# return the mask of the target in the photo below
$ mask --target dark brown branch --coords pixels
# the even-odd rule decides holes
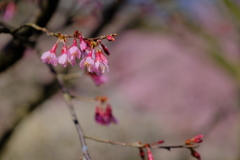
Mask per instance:
[[[11,66],[20,59],[23,55],[25,48],[24,44],[22,43],[22,39],[20,40],[11,40],[0,52],[0,72],[2,72],[6,70],[7,68]],[[59,0],[50,0],[52,1],[47,0],[43,0],[38,3],[44,3],[43,8],[40,9],[36,18],[33,22],[34,23],[40,26],[44,27],[49,21],[56,9],[58,4]],[[29,28],[26,28],[16,35],[15,36],[25,37],[25,40],[27,40],[30,36],[34,35],[39,36],[41,32],[37,31],[32,28],[28,27]],[[5,33],[9,31],[3,27],[2,29]]]
[[[11,35],[11,30],[10,29],[3,26],[0,26],[0,33],[10,33]]]

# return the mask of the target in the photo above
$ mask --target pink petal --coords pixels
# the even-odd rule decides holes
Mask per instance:
[[[43,53],[41,57],[41,60],[44,62],[42,63],[47,63],[49,60],[51,55],[50,51],[47,51]]]
[[[68,54],[61,54],[63,55],[59,56],[58,61],[58,63],[62,65],[64,67],[66,67],[68,62],[67,55]]]

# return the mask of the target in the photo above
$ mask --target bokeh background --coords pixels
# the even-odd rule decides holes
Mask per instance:
[[[110,72],[105,74],[110,78],[107,83],[99,87],[95,86],[91,78],[83,74],[78,65],[64,69],[60,65],[55,69],[61,73],[79,73],[80,77],[65,81],[71,93],[85,97],[94,97],[98,95],[104,95],[108,96],[113,109],[113,113],[120,123],[116,125],[102,126],[94,122],[95,103],[74,100],[74,106],[85,133],[96,137],[128,143],[139,141],[149,143],[164,140],[166,145],[176,145],[183,144],[185,140],[199,134],[204,134],[204,141],[197,150],[205,160],[240,160],[240,105],[239,101],[240,85],[240,33],[240,1],[236,0],[104,0],[55,0],[51,1],[43,0],[16,0],[13,17],[4,17],[6,6],[10,1],[0,1],[1,17],[0,27],[16,28],[27,22],[39,23],[37,17],[45,12],[45,27],[51,31],[71,34],[76,30],[82,31],[84,37],[90,37],[114,33],[118,33],[115,42],[104,42],[109,49],[111,54],[108,58],[110,65]],[[13,37],[8,34],[0,34],[0,71],[0,159],[7,160],[54,160],[79,159],[82,155],[77,133],[73,124],[67,107],[57,86],[56,80],[46,65],[41,62],[40,57],[42,53],[50,49],[57,39],[49,36],[32,31],[28,38],[33,44],[27,45],[21,40],[13,43]],[[122,160],[127,159],[140,160],[137,148],[115,146],[87,140],[88,145],[92,159],[109,159]],[[163,150],[153,150],[154,159],[176,160],[190,160],[194,159],[186,149],[172,149],[171,151]],[[3,58],[10,55],[14,55],[7,60]]]

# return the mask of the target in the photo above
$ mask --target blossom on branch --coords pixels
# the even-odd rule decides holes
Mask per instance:
[[[105,71],[105,68],[108,72],[109,71],[108,62],[106,58],[103,54],[101,50],[98,49],[95,54],[95,68],[94,72],[98,75],[102,75]]]
[[[62,65],[63,67],[67,67],[68,62],[67,49],[67,48],[65,43],[62,47],[62,51],[60,56],[58,58],[58,63]]]
[[[97,75],[94,73],[88,73],[88,74],[92,79],[97,87],[98,86],[99,86],[107,82],[108,81],[108,77],[105,75]]]
[[[98,124],[105,125],[110,125],[112,123],[116,124],[117,123],[117,119],[113,116],[112,111],[111,105],[107,103],[107,97],[104,97],[100,96],[102,97],[97,97],[96,99],[100,104],[97,105],[95,111],[95,120]]]
[[[78,47],[77,44],[77,40],[75,39],[74,38],[72,46],[68,49],[68,54],[69,62],[72,66],[76,64],[76,59],[80,59],[81,57],[81,52]]]
[[[42,54],[41,59],[43,63],[51,64],[55,66],[56,66],[58,61],[56,55],[56,49],[58,45],[59,44],[55,43],[52,48],[51,50],[47,51]]]
[[[86,57],[82,59],[79,65],[81,69],[82,67],[82,69],[86,68],[88,72],[93,72],[95,67],[94,64],[93,54],[94,56],[96,51],[93,49],[94,50],[90,50]]]
[[[58,37],[58,40],[50,51],[44,52],[41,58],[44,63],[47,63],[56,66],[58,62],[60,64],[64,67],[66,67],[69,62],[73,67],[77,62],[76,61],[77,59],[81,59],[79,65],[81,69],[85,70],[90,73],[91,73],[93,79],[96,84],[99,85],[106,82],[107,81],[106,77],[102,76],[105,71],[109,71],[109,66],[108,61],[104,53],[108,55],[110,55],[110,53],[106,46],[102,43],[102,39],[106,39],[109,41],[115,41],[114,37],[112,37],[118,35],[116,34],[109,35],[105,36],[101,36],[96,38],[85,38],[77,31],[76,30],[73,36],[69,35],[66,35],[58,33],[52,33],[48,31],[47,33],[54,36]],[[61,55],[57,58],[56,53],[56,49],[58,45],[58,41],[63,43]],[[67,38],[74,38],[73,42],[71,47],[67,47]],[[77,39],[79,40],[79,44],[77,44]]]
[[[103,125],[110,125],[112,123],[116,124],[117,122],[116,118],[113,116],[111,106],[108,104],[106,108],[101,107],[103,106],[98,106],[96,107],[95,116],[95,121],[100,124]]]
[[[81,34],[80,36],[79,34],[80,46],[81,51],[85,51],[87,48],[88,47],[87,44],[83,38]]]

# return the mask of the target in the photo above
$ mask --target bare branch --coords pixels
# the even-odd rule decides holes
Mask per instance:
[[[57,73],[52,66],[49,65],[49,66],[55,75],[56,74],[59,86],[63,94],[64,99],[66,103],[72,117],[73,122],[74,122],[76,129],[77,130],[80,141],[82,148],[83,155],[84,155],[87,160],[91,160],[91,159],[86,142],[84,137],[84,133],[82,128],[79,122],[77,117],[72,103],[71,96],[69,93],[68,89],[66,88],[61,74],[57,74]]]
[[[130,143],[118,142],[105,139],[103,139],[95,137],[88,135],[85,134],[84,136],[85,138],[93,140],[99,142],[115,145],[124,146],[125,148],[125,146],[137,148],[144,148],[148,147],[156,149],[165,149],[169,150],[175,148],[173,149],[178,148],[196,148],[200,145],[179,145],[167,146],[151,145],[147,144],[143,144],[139,142]]]
[[[25,49],[22,39],[18,40],[11,40],[0,52],[0,72],[4,71],[9,67],[19,60],[23,55],[23,53]],[[37,11],[39,13],[38,14],[33,22],[34,23],[40,26],[44,27],[48,23],[56,9],[58,4],[59,0],[55,0],[47,1],[49,0],[45,0],[43,1],[38,2],[40,3],[44,3],[43,7]],[[24,37],[26,41],[30,36],[34,35],[34,34],[38,36],[42,33],[40,32],[35,32],[37,31],[29,27],[27,28],[25,28],[22,32],[18,34],[19,35],[17,36]],[[6,33],[7,31],[9,34],[9,30],[4,27],[2,29],[2,33]]]

